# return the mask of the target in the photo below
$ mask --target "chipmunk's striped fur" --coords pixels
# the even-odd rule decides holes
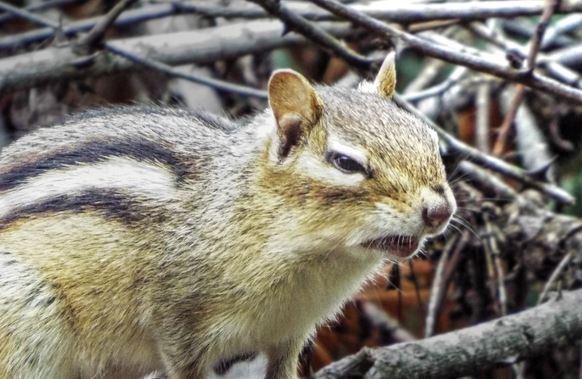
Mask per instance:
[[[372,88],[374,93],[312,86],[297,73],[282,70],[274,74],[269,85],[270,109],[241,127],[213,116],[156,108],[123,108],[83,114],[61,126],[44,129],[23,138],[5,150],[0,159],[0,378],[130,378],[161,369],[171,378],[200,378],[215,361],[250,352],[265,352],[269,358],[268,378],[295,378],[298,352],[317,324],[335,315],[343,302],[380,268],[384,257],[417,249],[416,241],[443,230],[455,207],[438,152],[437,137],[425,124],[393,105],[388,99],[394,88],[393,56],[388,58]]]

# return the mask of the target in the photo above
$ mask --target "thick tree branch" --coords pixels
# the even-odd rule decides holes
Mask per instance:
[[[582,336],[582,315],[579,305],[582,301],[582,289],[562,294],[561,299],[551,301],[525,311],[471,327],[415,342],[401,343],[384,348],[371,349],[365,348],[357,354],[333,363],[315,374],[312,379],[320,379],[360,377],[371,379],[388,378],[392,379],[437,378],[448,378],[475,374],[501,365],[513,363],[563,345],[576,343]]]
[[[144,58],[170,65],[197,64],[207,64],[222,59],[232,59],[243,55],[269,51],[273,49],[306,42],[302,36],[290,34],[281,37],[284,27],[279,20],[258,20],[254,21],[191,31],[108,41],[110,45]],[[111,73],[136,69],[139,64],[107,52],[101,52],[87,56],[77,54],[71,46],[51,48],[7,58],[0,60],[0,94],[19,89],[30,88],[50,82],[105,75]],[[342,37],[352,33],[347,23],[321,24],[320,26],[334,36]]]

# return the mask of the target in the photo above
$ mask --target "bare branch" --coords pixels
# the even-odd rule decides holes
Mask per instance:
[[[443,300],[446,294],[448,285],[448,279],[446,273],[445,267],[448,262],[451,255],[451,251],[455,249],[455,254],[466,245],[469,237],[468,232],[464,232],[460,237],[457,236],[448,241],[438,262],[430,292],[430,296],[425,323],[425,338],[431,337],[434,333],[439,311]]]
[[[547,4],[533,34],[530,43],[530,47],[526,62],[526,70],[532,73],[535,68],[537,56],[542,43],[545,32],[551,18],[560,4],[560,0],[547,0]],[[504,119],[500,128],[497,140],[493,148],[493,154],[500,155],[504,151],[506,143],[513,121],[517,114],[519,108],[525,97],[525,86],[519,83],[509,109]]]
[[[501,36],[499,31],[491,29],[481,24],[474,23],[467,26],[470,31],[487,40],[504,51],[505,55],[516,55],[521,59],[527,59],[528,52],[526,47],[518,44]],[[549,55],[537,53],[536,65],[545,69],[549,75],[558,80],[573,87],[582,88],[581,78],[579,74],[563,65],[559,60]]]
[[[476,115],[476,139],[475,144],[479,150],[485,153],[489,153],[490,119],[489,115],[490,111],[490,84],[484,83],[478,86],[476,98],[476,106],[477,110]]]
[[[220,80],[200,76],[184,72],[163,63],[141,57],[137,55],[108,43],[106,43],[105,46],[106,50],[138,64],[165,74],[169,76],[178,78],[209,86],[222,92],[231,93],[240,95],[256,97],[265,100],[267,99],[267,92],[265,91],[230,83]]]
[[[91,30],[78,41],[77,47],[88,52],[90,51],[99,45],[103,39],[106,32],[115,21],[119,17],[123,11],[137,1],[135,0],[122,0],[111,9],[106,16],[100,19]]]
[[[570,262],[573,256],[573,251],[569,251],[564,257],[556,267],[556,268],[552,273],[550,277],[546,283],[538,299],[538,304],[543,303],[547,297],[550,290],[555,283],[559,278],[561,274]]]
[[[426,55],[444,60],[448,62],[464,66],[508,80],[524,84],[535,89],[543,91],[582,105],[582,91],[563,84],[540,74],[525,70],[516,70],[505,64],[498,63],[498,59],[492,56],[488,57],[469,54],[439,43],[404,32],[354,9],[348,7],[334,0],[311,0],[311,1],[332,12],[389,39],[396,38],[410,47]]]
[[[281,37],[284,28],[279,20],[259,20],[251,22],[247,22],[191,31],[109,41],[109,44],[144,58],[170,65],[197,64],[209,64],[221,59],[232,59],[243,55],[269,51],[273,49],[306,42],[302,36],[289,34]],[[53,47],[17,56],[0,59],[0,94],[20,89],[33,87],[53,81],[58,81],[105,75],[110,73],[130,70],[140,66],[136,63],[107,52],[102,52],[89,56],[78,56],[69,45],[62,47]],[[321,24],[320,26],[331,34],[340,37],[345,36],[352,32],[347,23]]]
[[[33,23],[48,27],[52,29],[53,31],[59,28],[59,24],[51,20],[48,20],[35,14],[31,12],[26,9],[19,8],[1,1],[0,2],[0,9],[15,16],[19,17]]]
[[[249,0],[258,4],[270,13],[284,22],[287,27],[303,35],[309,40],[313,41],[321,46],[326,50],[330,51],[344,60],[349,64],[361,70],[369,69],[372,64],[377,61],[374,59],[370,59],[357,53],[341,43],[331,35],[324,30],[318,27],[317,24],[308,22],[305,18],[292,11],[279,0]]]
[[[26,11],[33,12],[38,12],[53,8],[59,7],[71,4],[78,3],[82,0],[51,0],[49,1],[45,1],[38,3],[34,3],[24,8]],[[5,12],[4,14],[0,14],[0,24],[1,24],[19,17],[13,13]]]

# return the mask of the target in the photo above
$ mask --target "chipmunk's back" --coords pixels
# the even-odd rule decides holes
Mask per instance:
[[[152,274],[147,271],[156,252],[166,249],[158,236],[181,212],[182,186],[204,180],[204,169],[211,165],[217,151],[225,147],[232,124],[218,117],[157,108],[123,108],[91,112],[71,119],[61,126],[44,129],[23,138],[4,150],[0,159],[0,291],[4,294],[0,302],[0,378],[55,378],[102,375],[106,377],[110,371],[114,377],[132,377],[160,367],[158,352],[150,349],[152,336],[144,329],[149,310],[143,303],[145,283]],[[125,375],[114,365],[116,361],[128,370]],[[42,361],[60,362],[55,365],[37,365]],[[133,325],[126,323],[127,319],[136,320]],[[18,367],[18,374],[9,370]]]

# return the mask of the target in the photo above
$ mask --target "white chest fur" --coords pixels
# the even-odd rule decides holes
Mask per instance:
[[[221,327],[222,334],[228,341],[225,345],[233,348],[229,353],[238,353],[245,351],[266,349],[290,338],[306,339],[313,334],[314,325],[323,323],[335,317],[345,302],[362,287],[367,280],[372,279],[382,266],[382,258],[378,256],[357,256],[347,251],[336,250],[316,259],[310,259],[295,270],[288,266],[284,272],[285,278],[274,277],[267,296],[256,295],[261,301],[248,308],[246,312],[231,315]]]

